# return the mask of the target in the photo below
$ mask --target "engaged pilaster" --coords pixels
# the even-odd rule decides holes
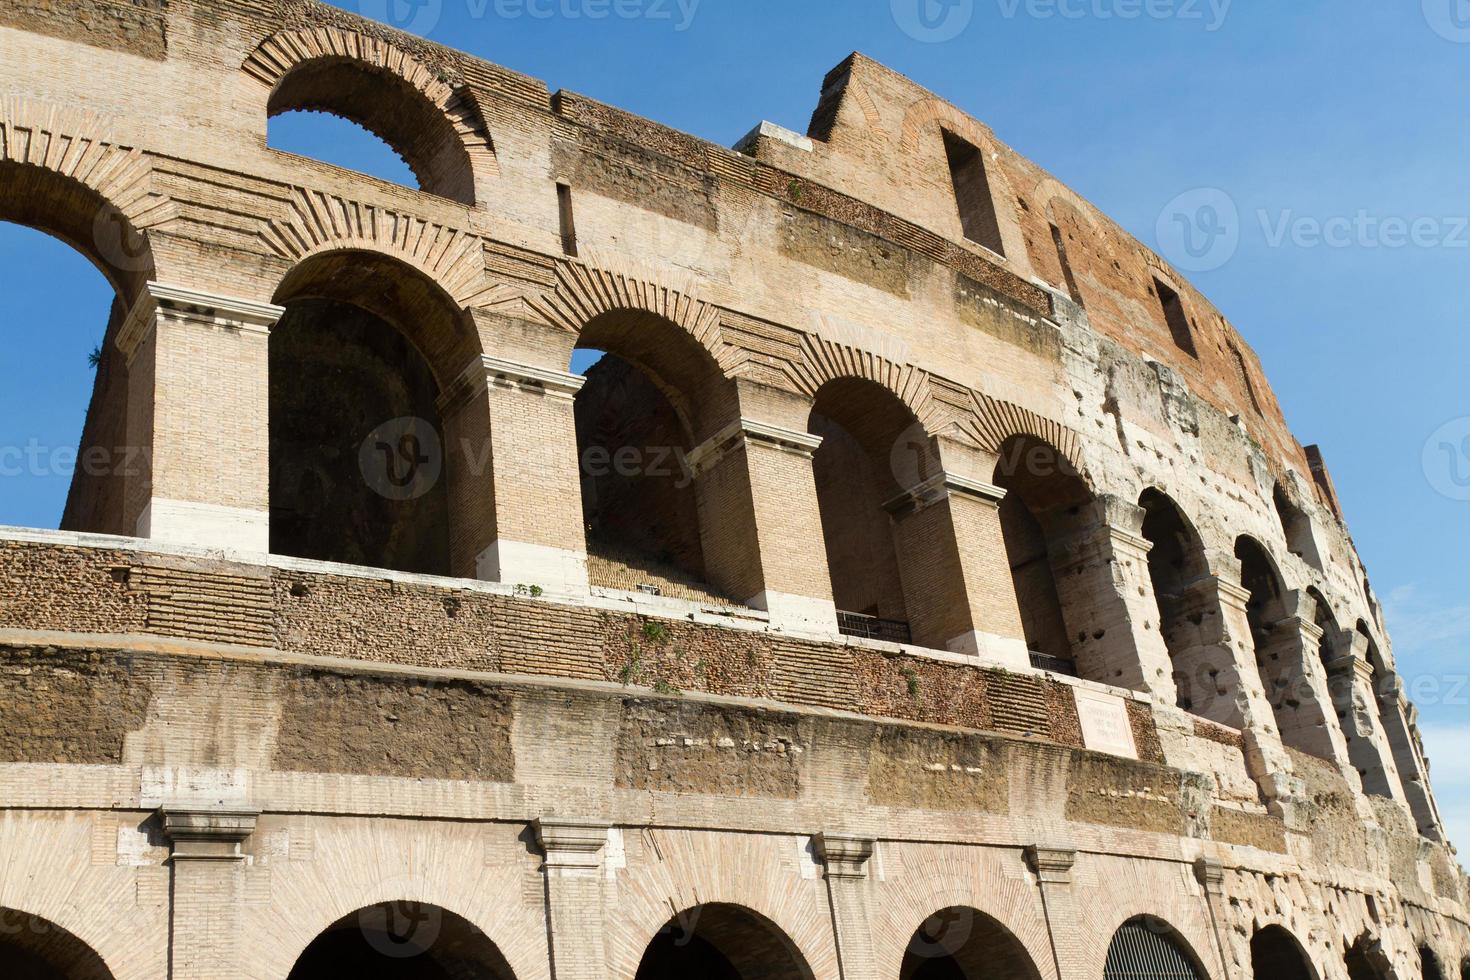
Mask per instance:
[[[604,852],[611,826],[609,822],[550,817],[535,820],[534,828],[538,844],[543,850],[553,980],[603,980],[606,968],[602,915],[603,898],[602,875]]]
[[[282,307],[153,282],[148,284],[114,339],[128,365],[127,447],[103,447],[114,454],[111,466],[123,468],[124,516],[137,536],[165,542],[253,553],[269,551],[268,345],[270,329],[285,312]]]
[[[823,833],[814,837],[814,845],[824,865],[842,980],[876,980],[878,975],[873,955],[869,866],[874,849],[873,839],[844,835]]]
[[[1084,952],[1081,939],[1082,933],[1072,888],[1076,851],[1069,849],[1033,845],[1026,848],[1026,858],[1037,877],[1057,972],[1058,980],[1081,980],[1085,977]]]
[[[443,395],[439,406],[445,429],[451,517],[451,565],[455,574],[564,593],[586,593],[589,587],[573,399],[586,380],[577,375],[497,357],[475,357]]]
[[[163,834],[172,847],[171,975],[178,980],[222,980],[245,976],[244,953],[238,946],[240,911],[243,899],[245,857],[242,846],[255,829],[259,811],[242,809],[165,809],[161,811]]]

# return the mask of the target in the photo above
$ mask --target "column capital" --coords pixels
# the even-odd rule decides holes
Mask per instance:
[[[217,295],[197,290],[155,282],[148,282],[119,329],[114,342],[130,361],[159,318],[167,318],[175,322],[266,335],[285,312],[285,307],[240,298]]]
[[[874,839],[848,835],[824,833],[816,834],[812,841],[825,866],[827,876],[833,878],[867,878],[867,864],[874,851]]]
[[[688,464],[696,476],[706,472],[732,451],[753,444],[760,445],[810,459],[822,442],[822,437],[803,432],[742,417],[733,421],[692,450],[687,457]]]
[[[1347,674],[1351,674],[1354,680],[1358,680],[1371,685],[1374,674],[1374,668],[1366,656],[1355,651],[1330,660],[1325,666],[1330,676],[1338,677]]]
[[[896,515],[924,509],[951,496],[968,497],[995,506],[1004,499],[1008,491],[1000,487],[947,472],[942,472],[901,492],[881,505],[888,512]]]
[[[1219,860],[1205,857],[1201,857],[1194,863],[1194,871],[1196,879],[1204,888],[1207,895],[1214,897],[1223,894],[1224,866]]]
[[[259,810],[242,808],[173,808],[165,807],[160,809],[164,836],[171,843],[173,860],[189,859],[227,861],[244,859],[241,844],[255,832]]]
[[[523,363],[490,355],[479,355],[468,363],[457,378],[448,385],[437,402],[441,412],[450,405],[488,390],[492,387],[520,390],[529,393],[571,401],[586,383],[586,377],[568,372]]]
[[[1076,851],[1071,849],[1051,848],[1038,845],[1030,845],[1025,850],[1026,857],[1041,882],[1049,884],[1072,884],[1072,871],[1075,864]]]
[[[596,871],[601,865],[603,852],[612,824],[607,821],[557,817],[541,817],[532,822],[537,842],[544,852],[546,868],[576,872]]]

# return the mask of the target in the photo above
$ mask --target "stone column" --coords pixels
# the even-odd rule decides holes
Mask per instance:
[[[1232,961],[1225,944],[1227,911],[1224,905],[1224,866],[1218,860],[1202,857],[1195,862],[1195,874],[1202,887],[1208,910],[1222,980],[1245,980],[1229,967]]]
[[[879,980],[873,952],[870,887],[868,864],[874,849],[873,839],[824,833],[816,836],[814,844],[825,867],[841,980]]]
[[[284,308],[150,281],[116,334],[115,343],[126,359],[128,371],[127,447],[100,447],[113,458],[101,464],[123,472],[124,520],[132,534],[162,542],[255,553],[269,551],[268,332],[284,312]],[[95,465],[83,455],[81,465]]]
[[[607,968],[603,931],[603,855],[611,826],[609,822],[545,816],[535,821],[534,828],[538,844],[543,851],[549,939],[551,952],[551,975],[554,980],[604,980]]]
[[[837,633],[837,626],[811,459],[821,439],[808,433],[742,416],[732,421],[688,454],[688,463],[694,475],[700,516],[701,542],[709,581],[728,595],[770,613],[772,625],[810,632]]]
[[[1175,679],[1183,706],[1197,715],[1243,731],[1246,768],[1269,802],[1277,801],[1296,790],[1291,763],[1280,739],[1271,707],[1266,698],[1256,660],[1255,646],[1247,612],[1249,591],[1219,575],[1208,575],[1188,587],[1181,619],[1199,621],[1189,644],[1177,651],[1173,659]],[[1234,568],[1233,578],[1238,578],[1238,561],[1217,556],[1215,567]]]
[[[1037,877],[1057,972],[1058,980],[1085,980],[1085,958],[1081,927],[1072,889],[1072,873],[1076,857],[1075,850],[1034,846],[1026,848],[1026,856]]]
[[[883,505],[894,521],[895,546],[906,606],[915,644],[976,656],[1014,668],[1030,667],[1000,522],[999,505],[1007,491],[993,485],[952,472],[942,472],[902,492]]]
[[[1394,672],[1379,684],[1379,711],[1407,802],[1421,834],[1430,840],[1443,840],[1443,835],[1437,809],[1429,788],[1428,773],[1407,713],[1412,709],[1404,697],[1402,678]]]
[[[1326,665],[1329,689],[1347,744],[1350,764],[1359,774],[1365,792],[1402,801],[1405,796],[1379,716],[1378,700],[1374,688],[1374,669],[1367,655],[1368,639],[1355,630],[1342,630],[1334,637],[1329,637],[1329,645],[1337,656]]]
[[[1315,602],[1303,592],[1291,592],[1282,598],[1290,614],[1275,624],[1258,656],[1263,683],[1284,743],[1300,750],[1332,762],[1343,770],[1350,766],[1346,740],[1338,722],[1319,655],[1323,632],[1314,622]]]
[[[573,399],[585,381],[580,376],[497,357],[481,356],[474,359],[441,397],[439,407],[445,430],[451,533],[451,565],[455,574],[515,585],[535,586],[557,593],[586,593],[589,589]]]
[[[1072,639],[1079,674],[1082,678],[1150,694],[1171,704],[1175,698],[1172,665],[1162,631],[1146,558],[1153,545],[1141,536],[1144,509],[1117,497],[1105,496],[1096,502],[1093,522],[1069,535],[1060,535],[1051,550],[1051,560],[1066,627]]]
[[[172,893],[170,929],[171,980],[225,980],[248,975],[245,964],[247,953],[239,948],[239,916],[244,890],[244,855],[241,844],[254,832],[259,811],[235,809],[167,809],[160,810],[164,835],[171,845]]]

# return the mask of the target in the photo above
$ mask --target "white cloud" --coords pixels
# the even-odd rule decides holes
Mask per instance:
[[[1420,727],[1431,766],[1431,783],[1449,839],[1461,849],[1462,863],[1470,856],[1470,720],[1453,723],[1427,723]]]

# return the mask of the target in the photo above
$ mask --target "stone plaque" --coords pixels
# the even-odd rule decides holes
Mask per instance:
[[[1134,759],[1138,758],[1125,701],[1117,696],[1079,689],[1074,692],[1085,746],[1093,750]]]

